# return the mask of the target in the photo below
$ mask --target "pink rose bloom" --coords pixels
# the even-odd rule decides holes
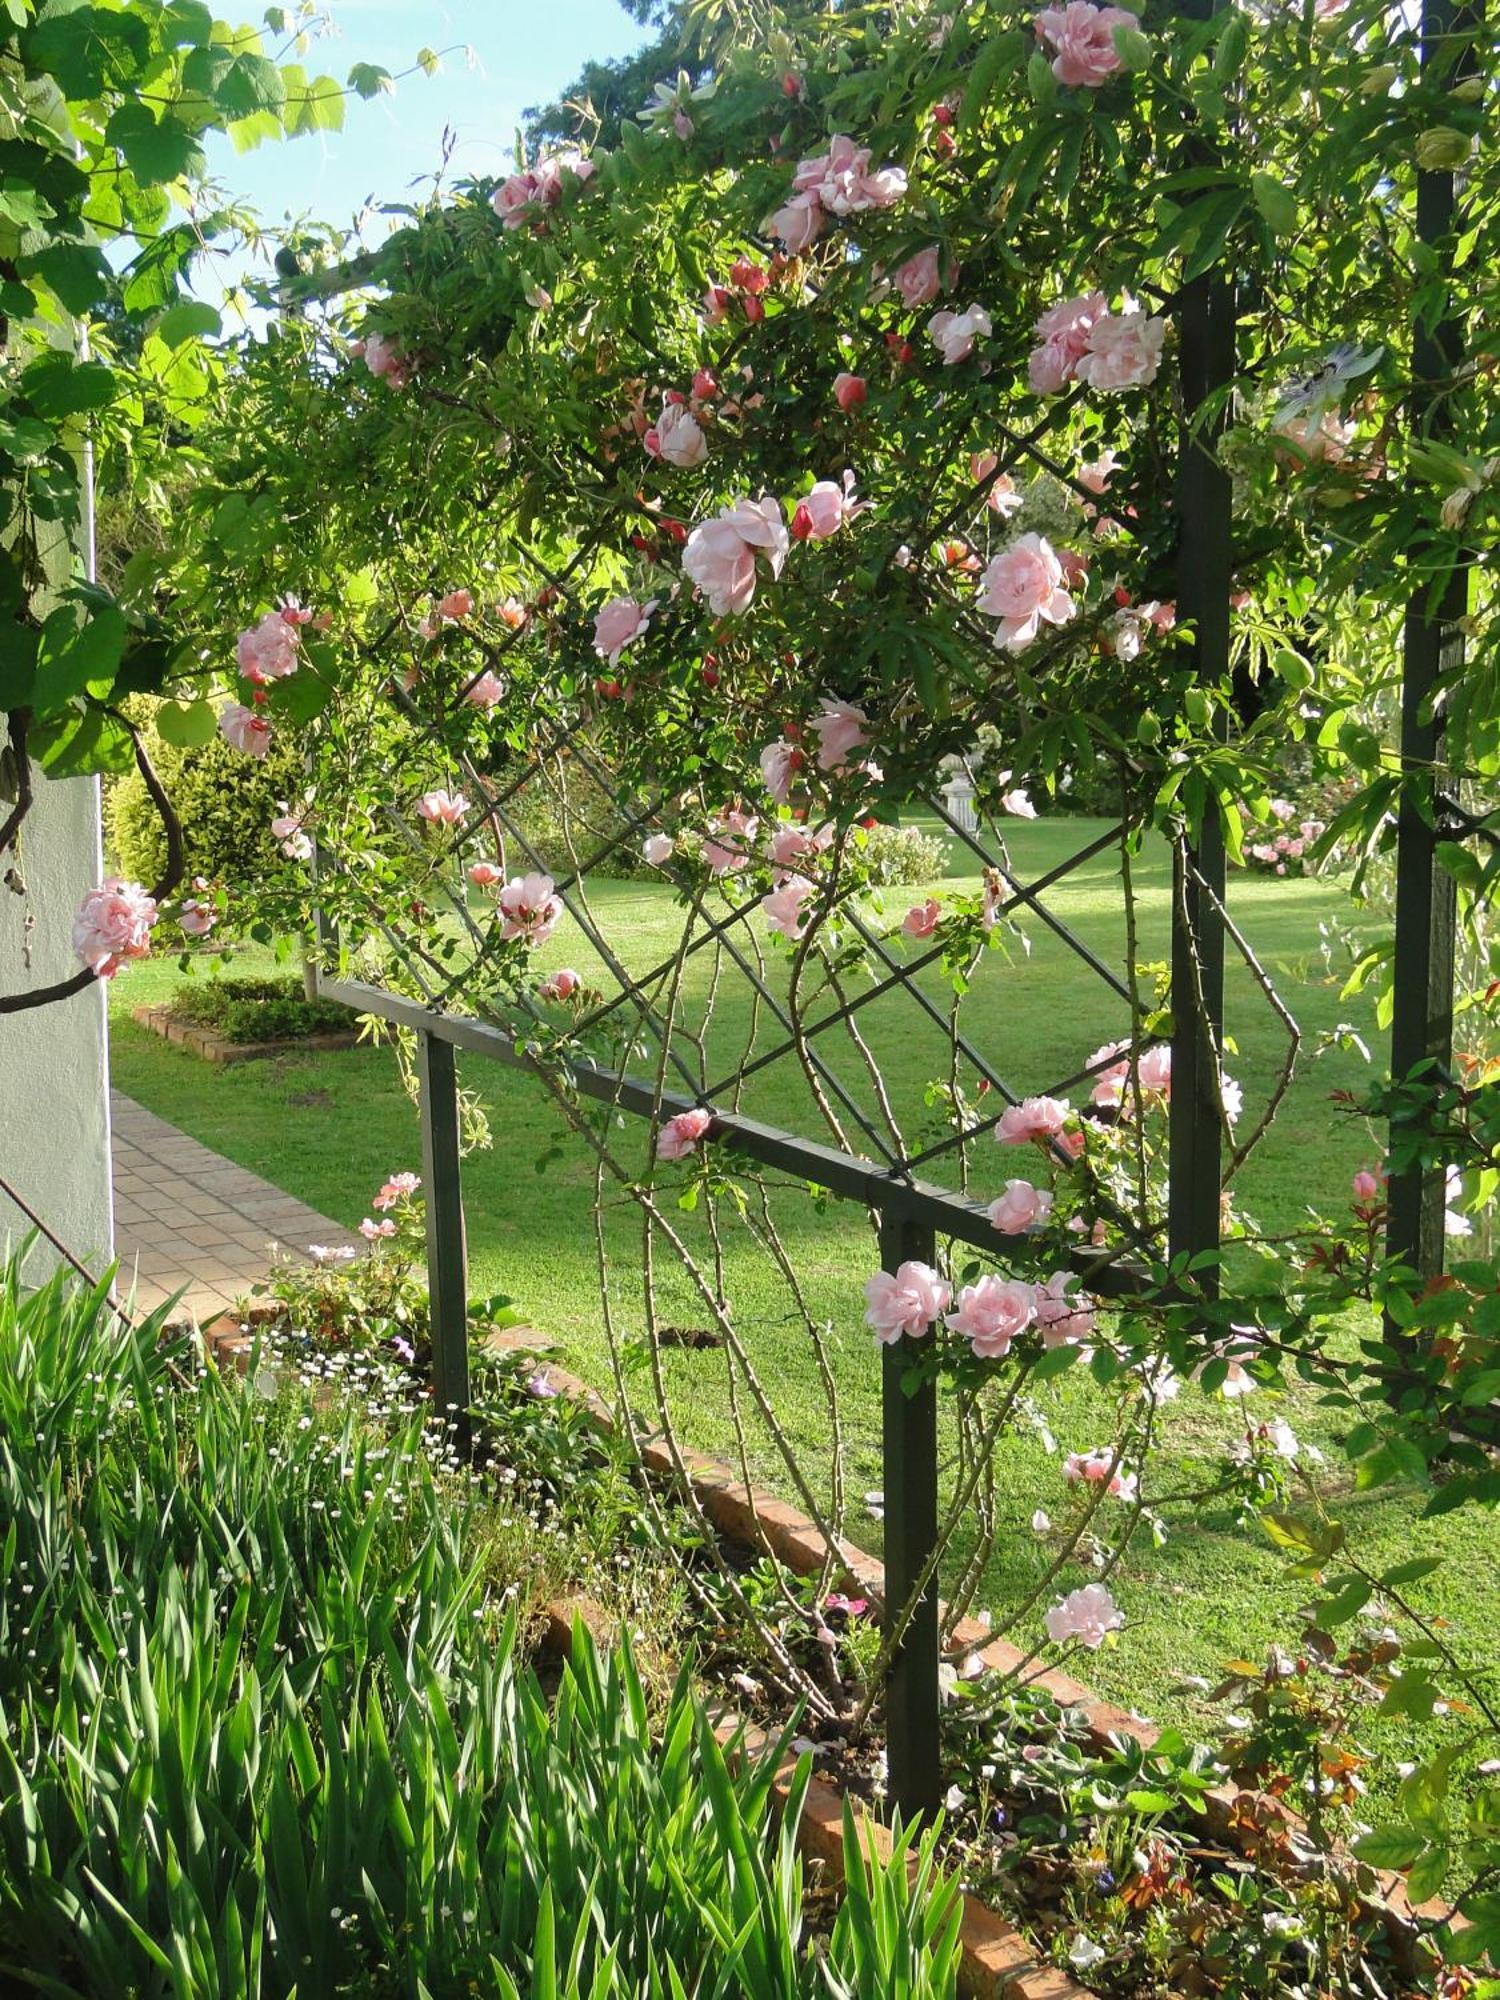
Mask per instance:
[[[1085,1343],[1092,1337],[1094,1325],[1094,1306],[1083,1294],[1070,1295],[1068,1288],[1075,1281],[1069,1272],[1058,1272],[1036,1289],[1036,1323],[1041,1331],[1044,1346],[1050,1349],[1058,1346]]]
[[[467,871],[468,879],[478,887],[485,889],[494,887],[504,879],[503,870],[494,863],[481,861],[470,865]]]
[[[220,710],[218,719],[219,731],[235,750],[262,760],[268,753],[273,733],[272,724],[254,709],[231,701]]]
[[[539,984],[538,991],[540,997],[550,1002],[565,1002],[577,992],[582,984],[581,977],[575,970],[564,968],[555,972]]]
[[[1007,1107],[997,1125],[996,1136],[999,1143],[1016,1144],[1053,1139],[1060,1134],[1071,1110],[1066,1101],[1043,1096],[1025,1098],[1018,1104]]]
[[[908,180],[904,170],[890,165],[871,173],[871,150],[857,147],[847,135],[835,135],[826,154],[802,160],[796,168],[793,183],[794,195],[810,196],[825,211],[838,216],[891,206],[905,194]]]
[[[188,898],[181,904],[177,920],[180,928],[187,935],[199,937],[208,935],[218,922],[217,912],[210,904],[197,898]]]
[[[758,501],[743,499],[691,532],[683,553],[683,570],[706,599],[715,616],[743,614],[753,600],[756,586],[756,553],[765,553],[774,577],[779,577],[791,543],[779,502],[765,495]]]
[[[992,330],[990,317],[983,308],[973,304],[961,313],[944,310],[932,316],[926,330],[942,356],[945,366],[955,366],[972,355],[976,338],[989,335]]]
[[[1001,809],[1008,814],[1025,819],[1036,819],[1038,815],[1027,791],[1021,788],[1014,788],[1002,794],[1000,801]]]
[[[813,885],[805,880],[795,878],[784,883],[762,899],[761,908],[771,929],[796,943],[805,933],[809,921],[803,907],[814,892]]]
[[[914,310],[935,300],[942,291],[941,258],[938,246],[930,246],[907,259],[894,273],[894,281],[907,308]]]
[[[825,698],[820,713],[807,725],[819,740],[818,767],[823,772],[841,772],[846,769],[852,756],[868,744],[869,719],[861,709],[849,703]]]
[[[1097,320],[1090,330],[1087,353],[1076,364],[1076,378],[1102,393],[1115,393],[1129,388],[1146,386],[1154,382],[1159,370],[1166,330],[1166,320],[1148,316],[1141,309],[1131,306],[1119,314],[1110,313]]]
[[[533,872],[508,881],[498,896],[498,908],[502,918],[502,938],[521,939],[533,947],[541,945],[551,934],[563,912],[562,900],[556,895],[552,877],[539,872]]]
[[[1055,1197],[1051,1191],[1039,1189],[1025,1178],[1007,1179],[1003,1193],[990,1207],[989,1214],[993,1226],[1002,1234],[1019,1234],[1044,1224],[1050,1215]]]
[[[1064,1475],[1069,1484],[1085,1483],[1106,1486],[1108,1495],[1126,1502],[1133,1502],[1137,1495],[1137,1475],[1122,1471],[1115,1462],[1115,1454],[1109,1447],[1099,1447],[1084,1453],[1070,1453],[1064,1464]]]
[[[1077,1640],[1090,1650],[1097,1650],[1109,1633],[1122,1627],[1125,1621],[1104,1584],[1095,1582],[1074,1590],[1046,1612],[1044,1620],[1048,1637],[1055,1645]],[[1074,0],[1074,4],[1086,4],[1086,0]]]
[[[1034,1317],[1035,1299],[1031,1286],[990,1273],[962,1289],[955,1312],[948,1315],[945,1325],[969,1339],[977,1359],[1003,1359],[1014,1339],[1023,1333]]]
[[[830,826],[821,829],[814,835],[801,826],[791,825],[778,828],[772,840],[771,852],[773,861],[779,869],[792,869],[800,862],[815,856],[830,846],[834,829]]]
[[[847,372],[841,372],[834,378],[834,395],[840,409],[846,413],[855,407],[864,403],[867,398],[867,384],[863,377]]]
[[[829,480],[818,481],[798,504],[794,513],[791,531],[794,538],[820,540],[832,537],[855,512],[852,472],[846,472],[842,484]]]
[[[1320,413],[1288,416],[1276,426],[1277,434],[1292,444],[1303,460],[1311,464],[1325,463],[1335,467],[1346,457],[1357,433],[1357,424],[1341,419],[1335,411],[1325,410]]]
[[[497,705],[504,696],[504,685],[493,670],[487,669],[465,689],[464,699],[475,707],[487,710]]]
[[[1037,35],[1054,53],[1052,73],[1064,85],[1098,88],[1124,66],[1112,40],[1115,27],[1138,27],[1136,16],[1121,8],[1091,4],[1091,0],[1069,0],[1067,5],[1045,9],[1034,18]]]
[[[1317,843],[1326,829],[1324,822],[1316,819],[1309,819],[1300,822],[1299,831],[1304,841],[1309,844]]]
[[[279,802],[282,806],[282,812],[270,821],[270,832],[281,844],[282,852],[289,860],[303,861],[310,859],[313,853],[313,842],[305,830],[307,808],[292,809],[284,802]]]
[[[656,1139],[656,1157],[667,1162],[681,1159],[694,1150],[708,1135],[713,1122],[712,1115],[707,1109],[697,1108],[672,1116],[661,1128]]]
[[[902,930],[908,936],[919,939],[930,937],[936,929],[941,917],[941,902],[935,898],[930,898],[921,904],[910,907],[902,920]]]
[[[466,589],[460,588],[447,592],[436,604],[437,615],[445,620],[452,622],[467,618],[472,612],[474,604],[472,593]]]
[[[1039,316],[1034,329],[1041,344],[1032,352],[1029,362],[1030,386],[1039,394],[1056,394],[1074,378],[1077,365],[1087,351],[1089,334],[1095,321],[1107,313],[1107,301],[1103,293],[1094,292],[1059,303]]]
[[[760,754],[759,762],[764,782],[771,797],[779,804],[787,803],[796,773],[800,767],[803,754],[797,745],[783,738],[765,747]]]
[[[1013,479],[1008,473],[992,480],[986,495],[986,504],[1004,519],[1016,513],[1024,503],[1024,497],[1017,490]],[[970,476],[976,485],[992,478],[999,464],[998,456],[992,451],[970,454]]]
[[[1231,1125],[1239,1118],[1243,1109],[1243,1091],[1237,1081],[1221,1073],[1220,1080],[1222,1102],[1226,1118]]]
[[[1077,477],[1079,483],[1095,494],[1102,496],[1107,492],[1112,475],[1118,468],[1119,461],[1113,449],[1108,449],[1097,459],[1080,465]]]
[[[541,216],[561,199],[565,173],[582,182],[590,178],[595,171],[593,162],[586,159],[574,148],[563,148],[554,153],[540,157],[532,168],[510,177],[491,195],[491,206],[505,228],[513,230]]]
[[[278,601],[277,612],[284,622],[294,627],[298,627],[321,622],[310,608],[304,608],[296,597],[289,595]]]
[[[617,665],[621,654],[647,631],[657,603],[655,599],[643,604],[631,597],[619,597],[610,601],[596,614],[593,645],[597,654],[612,666]]]
[[[1142,1091],[1170,1097],[1172,1068],[1172,1051],[1170,1043],[1152,1045],[1140,1054],[1137,1065],[1137,1073]]]
[[[370,332],[358,346],[366,366],[373,377],[385,380],[392,389],[401,390],[408,384],[412,370],[412,363],[400,351],[391,337],[379,332]]]
[[[377,1223],[373,1218],[368,1217],[361,1220],[359,1231],[366,1241],[372,1243],[380,1239],[388,1239],[395,1236],[398,1230],[395,1221],[387,1217]]]
[[[644,434],[643,444],[648,453],[680,468],[692,468],[704,463],[708,454],[707,439],[697,419],[685,403],[667,401],[655,425]]]
[[[265,613],[257,625],[240,634],[236,646],[237,664],[245,678],[258,685],[293,674],[297,670],[299,638],[296,627],[287,623],[277,611]]]
[[[703,847],[703,854],[714,874],[720,875],[741,870],[747,865],[759,825],[758,818],[740,809],[734,809],[723,814],[713,822]]]
[[[455,826],[461,824],[468,810],[469,802],[463,793],[435,789],[424,794],[417,800],[416,811],[420,817],[432,824]]]
[[[149,955],[151,929],[158,917],[157,904],[141,884],[112,877],[86,895],[73,921],[72,942],[75,953],[99,978],[112,979],[127,961]]]
[[[1042,622],[1060,626],[1075,616],[1075,602],[1064,586],[1064,568],[1050,543],[1036,533],[1025,534],[991,559],[983,575],[976,609],[999,620],[994,641],[997,648],[1020,649],[1036,638]]]
[[[904,1261],[893,1276],[882,1271],[868,1279],[863,1290],[866,1302],[865,1320],[882,1344],[891,1344],[904,1335],[915,1339],[925,1336],[933,1323],[942,1318],[951,1300],[951,1286],[923,1261]]]
[[[420,1177],[410,1172],[402,1172],[389,1177],[371,1201],[371,1207],[383,1211],[394,1207],[400,1200],[413,1194],[421,1185]]]
[[[798,194],[793,196],[767,220],[766,231],[780,239],[789,255],[796,256],[807,250],[823,231],[826,218],[821,205],[814,196]],[[722,308],[717,316],[722,317]]]
[[[643,857],[650,865],[660,867],[672,858],[675,848],[675,844],[671,837],[663,833],[657,833],[650,836],[644,841],[642,849]]]
[[[1353,1177],[1351,1186],[1354,1198],[1357,1202],[1368,1204],[1380,1199],[1382,1183],[1380,1175],[1374,1171],[1362,1168]]]

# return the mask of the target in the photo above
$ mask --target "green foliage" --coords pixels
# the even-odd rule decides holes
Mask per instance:
[[[289,1039],[349,1031],[352,1018],[348,1009],[334,1002],[307,999],[300,977],[290,976],[276,979],[222,978],[184,982],[175,989],[169,1003],[174,1014],[218,1030],[231,1042],[242,1043]]]
[[[920,2000],[953,1994],[952,1945],[937,1935],[955,1892],[923,1872],[921,1900],[905,1893],[903,1861],[860,1873],[861,1892],[819,1967],[802,1936],[802,1870],[793,1841],[806,1765],[778,1833],[772,1810],[773,1757],[733,1769],[683,1675],[655,1714],[629,1648],[602,1660],[581,1627],[553,1700],[520,1660],[518,1616],[502,1609],[503,1553],[478,1485],[439,1470],[416,1425],[384,1437],[347,1412],[311,1419],[303,1400],[260,1382],[243,1394],[163,1338],[157,1317],[127,1331],[101,1302],[56,1280],[28,1294],[12,1260],[0,1281],[0,1494],[9,1526],[0,1576],[0,1963],[10,1978],[62,1994],[168,2000],[469,1990],[651,1999],[698,1989],[780,2000],[907,1991]]]
[[[951,852],[950,842],[918,827],[895,827],[877,826],[868,830],[858,851],[862,862],[869,870],[872,882],[882,886],[911,886],[940,880],[947,873]]]
[[[151,758],[182,822],[188,874],[221,882],[232,891],[252,892],[286,866],[269,826],[286,800],[296,797],[306,779],[295,744],[275,741],[265,759],[250,758],[235,750],[216,732],[200,745],[185,747],[164,741],[154,730],[146,737]],[[148,883],[158,880],[166,859],[166,833],[140,773],[133,770],[118,778],[109,789],[106,814],[108,843],[119,866],[128,877]],[[240,927],[255,910],[242,903],[231,903],[229,929]]]

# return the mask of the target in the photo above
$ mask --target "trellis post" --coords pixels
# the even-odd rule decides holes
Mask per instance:
[[[468,1457],[471,1448],[466,1236],[461,1193],[460,1116],[455,1051],[453,1044],[423,1030],[416,1037],[424,1172],[434,1411],[446,1425],[459,1456]]]
[[[1222,1153],[1220,1058],[1223,1031],[1225,850],[1221,824],[1208,800],[1197,840],[1180,842],[1174,854],[1171,984],[1173,1025],[1170,1119],[1169,1246],[1172,1257],[1216,1250],[1219,1244]],[[1191,626],[1194,678],[1198,685],[1219,690],[1229,681],[1233,517],[1231,481],[1216,452],[1225,421],[1223,406],[1204,403],[1233,380],[1235,370],[1235,297],[1217,266],[1185,283],[1179,305],[1182,446],[1178,477],[1177,607],[1180,619]],[[1200,20],[1220,10],[1218,0],[1185,0],[1180,11]],[[1202,1290],[1216,1289],[1216,1273],[1211,1267],[1195,1274]]]
[[[1451,1070],[1456,913],[1456,882],[1436,861],[1441,828],[1442,721],[1434,700],[1439,684],[1463,665],[1464,640],[1460,623],[1468,604],[1467,574],[1459,567],[1440,586],[1418,578],[1408,603],[1404,627],[1400,749],[1403,785],[1398,811],[1391,1045],[1392,1082],[1399,1086],[1424,1065],[1426,1082],[1438,1085]],[[1388,1253],[1427,1279],[1440,1274],[1444,1259],[1445,1169],[1417,1163],[1391,1174],[1388,1189]],[[1450,313],[1431,326],[1414,327],[1411,426],[1414,433],[1439,435],[1451,426],[1443,382],[1454,374],[1462,358],[1462,327]],[[1451,0],[1422,0],[1421,57],[1424,78],[1450,71],[1454,81],[1470,65],[1452,40],[1461,15]],[[1456,202],[1455,175],[1450,171],[1418,171],[1416,189],[1417,235],[1426,244],[1440,243],[1452,229]],[[1392,1115],[1392,1137],[1420,1118],[1420,1100]],[[1398,1342],[1404,1337],[1388,1321],[1388,1333]]]
[[[882,1412],[885,1597],[887,1619],[899,1618],[938,1542],[937,1387],[930,1377],[909,1391],[904,1380],[910,1365],[910,1350],[904,1340],[883,1349]],[[939,1681],[939,1585],[933,1573],[891,1661],[885,1693],[889,1798],[905,1819],[935,1810],[940,1798]],[[882,1213],[878,1246],[883,1270],[893,1275],[904,1261],[936,1262],[936,1237],[931,1225],[897,1213]]]

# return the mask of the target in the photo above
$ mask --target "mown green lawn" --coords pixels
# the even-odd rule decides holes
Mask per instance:
[[[217,1070],[135,1027],[129,1007],[165,996],[180,976],[169,961],[133,967],[113,988],[115,1082],[162,1115],[349,1226],[361,1219],[370,1193],[390,1171],[420,1164],[417,1127],[388,1051],[368,1050]],[[1360,918],[1337,883],[1236,875],[1231,909],[1303,1028],[1303,1065],[1271,1136],[1243,1174],[1241,1204],[1267,1230],[1293,1228],[1311,1202],[1342,1203],[1353,1169],[1378,1157],[1376,1139],[1330,1100],[1369,1074],[1356,1050],[1319,1045],[1344,1023],[1365,1035],[1378,1063],[1383,1047],[1368,1004],[1338,992],[1349,957],[1336,939]],[[469,1061],[464,1080],[486,1098],[495,1143],[466,1163],[466,1205],[474,1291],[505,1291],[581,1375],[609,1379],[591,1222],[592,1168],[534,1081],[498,1065]],[[1129,1630],[1088,1665],[1100,1691],[1160,1718],[1193,1719],[1196,1700],[1176,1683],[1290,1634],[1296,1597],[1274,1552],[1213,1508],[1176,1524],[1162,1548],[1138,1545],[1116,1579]],[[1024,919],[1030,951],[989,957],[965,1007],[964,1031],[1014,1088],[1036,1092],[1069,1075],[1128,1024],[1125,1007],[1042,923]],[[877,1262],[864,1213],[786,1187],[773,1209],[812,1314],[825,1323],[839,1393],[852,1535],[874,1545],[881,1533],[860,1502],[879,1482],[879,1361],[862,1319],[861,1284]],[[1468,1651],[1492,1657],[1500,1628],[1491,1521],[1470,1510],[1418,1527],[1416,1494],[1385,1489],[1375,1498],[1350,1493],[1329,1414],[1295,1401],[1283,1407],[1301,1437],[1328,1454],[1327,1483],[1365,1558],[1377,1565],[1429,1549],[1450,1559],[1425,1586],[1425,1604],[1454,1621]],[[778,1276],[732,1220],[723,1235],[724,1282],[738,1328],[800,1460],[826,1492],[832,1428],[809,1341]],[[1081,1374],[1041,1393],[1037,1430],[1006,1441],[996,1470],[1001,1531],[980,1600],[999,1613],[1048,1558],[1029,1526],[1035,1508],[1067,1512],[1058,1458],[1044,1447],[1043,1422],[1064,1452],[1105,1437],[1105,1399]],[[946,1069],[939,1030],[899,998],[859,1015],[907,1141],[931,1124],[924,1087]],[[624,962],[635,974],[671,956],[681,914],[661,886],[595,882],[591,902]],[[1236,964],[1229,976],[1230,1069],[1245,1088],[1247,1119],[1258,1115],[1280,1066],[1286,1038],[1249,971]],[[1047,905],[1112,967],[1124,966],[1124,908],[1117,855],[1108,849],[1050,891]],[[722,1352],[680,1348],[665,1356],[675,1417],[690,1443],[733,1457],[734,1431]],[[1164,1483],[1173,1485],[1236,1433],[1242,1407],[1189,1388],[1166,1413]],[[746,1046],[771,1047],[776,1024],[752,1018],[743,984],[724,966],[706,1039],[711,1076],[725,1074]],[[626,1336],[640,1334],[639,1217],[623,1200],[607,1212],[613,1310]],[[1102,828],[1076,818],[1016,826],[1010,852],[1022,880],[1036,879]],[[822,1137],[797,1070],[785,1061],[759,1073],[742,1100],[752,1114]],[[1164,850],[1137,859],[1139,962],[1165,959],[1170,905]],[[567,923],[538,959],[539,969],[570,965],[605,988],[610,975]],[[662,1259],[658,1272],[662,1321],[702,1326],[702,1304]],[[819,1043],[867,1112],[872,1099],[860,1054],[836,1031]],[[984,1144],[972,1191],[988,1199],[1020,1165]],[[683,988],[684,1017],[699,1026],[711,971],[707,956],[691,960]],[[789,1479],[758,1428],[749,1441],[756,1476],[786,1490]],[[621,1127],[617,1140],[645,1168],[645,1133]],[[701,1215],[681,1219],[695,1248],[707,1248]],[[896,915],[925,891],[891,891],[887,907]]]

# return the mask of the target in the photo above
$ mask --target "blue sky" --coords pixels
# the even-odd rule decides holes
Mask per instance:
[[[343,132],[310,135],[241,155],[222,139],[210,151],[210,170],[222,184],[273,226],[292,214],[346,225],[367,201],[403,200],[412,183],[434,172],[440,161],[445,126],[457,136],[449,176],[494,174],[509,160],[522,110],[553,98],[577,75],[585,60],[625,55],[646,38],[615,0],[331,0],[333,32],[317,39],[300,60],[311,75],[327,72],[342,82],[356,61],[382,65],[394,74],[407,69],[423,46],[447,52],[438,75],[403,78],[394,95],[366,102],[350,97]],[[211,295],[214,282],[205,273],[197,288]]]

